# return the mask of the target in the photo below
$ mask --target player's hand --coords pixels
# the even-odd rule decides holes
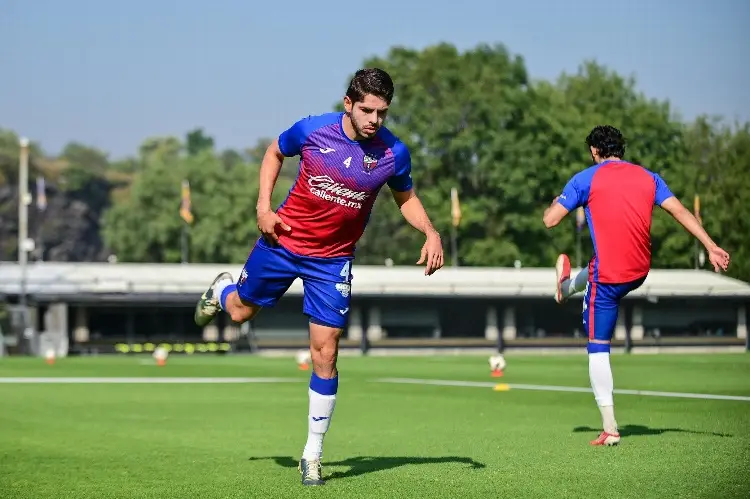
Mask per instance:
[[[272,210],[258,211],[257,216],[258,228],[266,242],[272,245],[278,244],[279,238],[277,232],[277,227],[278,227],[287,232],[291,231],[291,227],[284,223],[280,217]]]
[[[427,234],[427,239],[422,248],[420,258],[417,262],[418,266],[426,262],[425,275],[430,275],[442,268],[444,261],[442,243],[440,236],[436,231],[432,231]]]
[[[726,271],[730,262],[730,257],[728,253],[724,250],[717,246],[713,246],[715,247],[707,248],[709,261],[713,265],[715,272],[720,272],[720,270]]]

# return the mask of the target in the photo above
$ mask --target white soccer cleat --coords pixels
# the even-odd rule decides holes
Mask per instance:
[[[324,485],[325,482],[323,476],[320,460],[307,460],[303,458],[299,461],[298,470],[302,476],[301,481],[303,486],[317,486]]]

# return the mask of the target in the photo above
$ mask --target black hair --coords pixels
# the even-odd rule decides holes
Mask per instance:
[[[348,88],[346,94],[351,100],[354,103],[363,101],[366,95],[371,94],[381,98],[390,104],[394,94],[394,84],[389,74],[383,70],[378,68],[366,68],[357,71],[351,80]]]
[[[618,128],[608,125],[595,126],[586,139],[586,144],[590,147],[595,147],[598,151],[598,156],[602,158],[615,157],[622,159],[625,153],[625,140]]]

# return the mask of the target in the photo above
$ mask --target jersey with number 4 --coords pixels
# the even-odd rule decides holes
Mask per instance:
[[[344,113],[329,113],[302,119],[280,135],[278,139],[280,150],[285,157],[300,156],[298,175],[286,198],[277,211],[280,218],[292,228],[290,232],[279,231],[279,242],[284,248],[299,255],[328,258],[353,255],[356,244],[363,234],[378,193],[386,183],[392,190],[404,192],[412,188],[410,155],[406,146],[384,126],[371,139],[360,141],[351,140],[345,135],[342,123]]]

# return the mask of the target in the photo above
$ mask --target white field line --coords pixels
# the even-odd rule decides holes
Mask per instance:
[[[225,384],[307,382],[305,378],[246,377],[242,378],[224,377],[0,377],[0,384]],[[615,389],[614,394],[711,400],[726,400],[750,402],[750,396],[743,396],[655,391],[640,390]],[[401,378],[381,378],[374,381],[384,383],[415,384],[423,385],[492,388],[503,383],[493,382],[482,382]],[[591,393],[591,388],[547,385],[519,384],[506,384],[510,389],[544,391]]]
[[[273,383],[296,382],[309,382],[309,380],[301,378],[245,377],[241,378],[235,377],[0,377],[0,384],[226,384],[249,383]]]
[[[639,390],[615,389],[614,394],[648,396],[661,397],[684,398],[711,400],[726,400],[750,402],[750,396],[743,396],[708,394],[670,392]],[[500,384],[505,384],[500,382],[480,382],[445,380],[411,379],[413,378],[381,378],[374,381],[384,383],[393,383],[467,387],[492,388]],[[593,392],[590,388],[546,385],[520,384],[512,384],[506,384],[510,389],[566,392],[589,393]]]

